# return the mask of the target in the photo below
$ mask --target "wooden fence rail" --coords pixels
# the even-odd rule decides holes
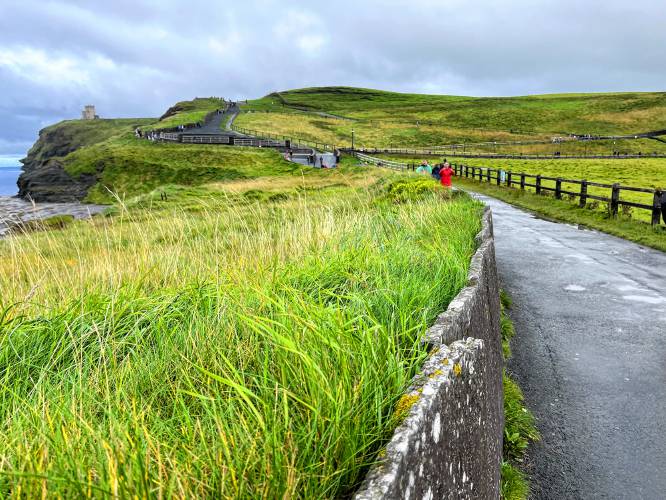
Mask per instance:
[[[510,188],[515,186],[524,191],[527,187],[534,188],[535,192],[540,195],[546,192],[553,192],[556,199],[562,199],[562,195],[568,195],[579,199],[579,206],[584,208],[589,200],[594,200],[608,203],[610,214],[614,217],[618,216],[620,206],[624,206],[651,211],[651,225],[660,225],[661,211],[661,201],[662,191],[657,189],[623,186],[618,183],[612,184],[606,184],[584,180],[519,173],[500,169],[453,164],[456,175],[484,182],[494,183],[498,186],[504,185]],[[622,191],[652,194],[654,198],[652,204],[639,203],[620,199]],[[610,189],[609,196],[600,196],[589,193],[588,187]],[[571,184],[581,186],[578,190],[574,191],[563,189],[562,184]],[[543,181],[554,182],[554,187],[544,185]]]

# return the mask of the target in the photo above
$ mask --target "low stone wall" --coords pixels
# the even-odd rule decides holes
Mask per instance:
[[[405,420],[396,430],[381,461],[371,469],[355,499],[450,499],[471,498],[488,499],[499,498],[503,427],[504,429],[499,287],[496,267],[491,212],[486,208],[481,232],[477,236],[478,249],[471,262],[467,285],[428,331],[425,340],[434,350],[400,402],[401,407],[410,407]]]

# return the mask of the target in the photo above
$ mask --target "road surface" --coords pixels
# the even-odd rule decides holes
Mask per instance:
[[[527,405],[535,414],[542,441],[531,446],[527,462],[531,474],[534,498],[563,499],[577,498],[666,499],[666,254],[598,232],[546,221],[497,200],[479,195],[493,210],[498,268],[503,287],[513,298],[512,316],[518,333],[512,344],[513,356],[508,367],[523,388]]]

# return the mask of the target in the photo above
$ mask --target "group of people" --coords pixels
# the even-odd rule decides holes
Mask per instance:
[[[314,148],[311,153],[307,155],[306,159],[308,164],[318,168],[333,168],[337,167],[340,161],[341,153],[337,148],[333,153],[334,161],[332,165],[327,164],[326,155],[324,154],[317,155]],[[284,156],[287,161],[293,161],[294,151],[290,148],[285,151]]]
[[[161,132],[152,131],[148,131],[144,132],[139,128],[135,128],[135,137],[140,139],[144,138],[148,140],[153,141],[161,140],[163,137]]]
[[[455,171],[451,167],[451,166],[445,158],[441,164],[437,164],[432,168],[427,161],[423,161],[418,168],[415,169],[416,173],[431,175],[435,179],[441,183],[444,187],[452,187],[451,178],[455,175]]]

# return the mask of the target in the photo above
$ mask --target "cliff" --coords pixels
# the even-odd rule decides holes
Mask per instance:
[[[104,120],[86,121],[76,120],[64,121],[41,130],[37,141],[22,161],[24,169],[17,182],[20,197],[37,201],[61,202],[82,201],[87,195],[88,191],[97,181],[103,167],[100,165],[88,172],[71,175],[66,169],[68,156],[79,150],[108,140],[125,133],[130,133],[134,128],[155,121],[148,119],[117,119],[115,120]]]

